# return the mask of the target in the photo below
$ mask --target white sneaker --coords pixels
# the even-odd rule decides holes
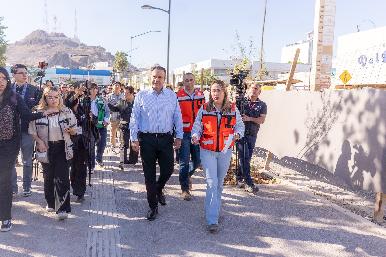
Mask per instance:
[[[12,228],[12,221],[10,220],[6,220],[1,222],[1,227],[0,231],[3,232],[7,232],[11,230]]]
[[[61,212],[57,213],[57,216],[59,220],[63,220],[68,218],[68,214],[65,212]]]
[[[51,208],[47,205],[45,208],[47,212],[54,212],[55,211],[54,208]]]

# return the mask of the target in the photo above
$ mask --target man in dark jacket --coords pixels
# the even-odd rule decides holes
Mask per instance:
[[[32,136],[28,134],[28,130],[29,120],[21,119],[21,150],[23,165],[23,196],[27,197],[31,195],[31,186],[33,167],[32,162],[34,143]],[[21,96],[27,106],[30,111],[39,103],[42,93],[38,88],[31,85],[27,83],[28,77],[27,67],[22,64],[17,64],[12,67],[11,71],[13,75],[15,82],[13,85],[14,90]],[[17,193],[18,189],[17,184],[17,178],[16,169],[14,169],[12,181],[13,187],[13,192]]]
[[[137,163],[138,159],[138,152],[132,151],[130,144],[130,134],[129,125],[134,99],[134,88],[131,86],[125,86],[125,98],[120,100],[116,105],[109,103],[108,105],[110,109],[115,112],[119,112],[121,120],[120,121],[121,136],[120,141],[120,161],[119,168],[124,171],[124,164],[133,164]],[[129,159],[127,159],[127,150],[130,149],[129,155]]]

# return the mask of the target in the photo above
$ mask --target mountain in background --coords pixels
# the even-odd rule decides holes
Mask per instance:
[[[62,33],[48,33],[42,30],[35,30],[23,39],[7,46],[6,56],[7,58],[7,63],[13,65],[17,63],[21,63],[30,66],[37,66],[39,62],[43,61],[48,62],[49,67],[58,66],[69,68],[87,67],[88,63],[91,64],[95,62],[108,62],[109,67],[113,67],[114,57],[111,53],[106,51],[102,46],[88,46],[69,37]],[[84,56],[70,56],[73,55],[87,55],[90,57]],[[129,65],[132,68],[136,68]]]

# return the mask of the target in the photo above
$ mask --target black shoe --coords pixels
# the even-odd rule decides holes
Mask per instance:
[[[244,188],[245,187],[245,183],[244,185],[243,181],[237,180],[236,183],[236,187],[239,188]]]
[[[207,228],[208,232],[209,232],[213,234],[217,233],[219,229],[218,225],[216,224],[209,224],[211,225],[207,225]]]
[[[97,165],[103,168],[104,166],[103,161],[99,160],[96,160]]]
[[[163,191],[162,190],[159,194],[158,192],[157,199],[158,197],[158,202],[162,205],[166,205],[166,201],[165,196]]]
[[[123,171],[124,169],[124,165],[125,164],[121,163],[117,166]]]
[[[157,207],[153,209],[151,209],[149,210],[146,216],[146,218],[150,221],[152,221],[156,219],[158,212],[158,207]]]
[[[248,193],[256,194],[259,190],[259,188],[257,186],[253,185],[245,185],[245,191],[250,192]]]
[[[5,220],[1,222],[1,227],[0,231],[3,232],[7,232],[11,230],[12,228],[12,221],[10,220]]]
[[[85,200],[84,196],[78,196],[76,201],[77,203],[81,203],[85,201]]]
[[[128,160],[124,162],[126,163],[124,164],[137,164],[138,160],[136,161],[132,160]]]

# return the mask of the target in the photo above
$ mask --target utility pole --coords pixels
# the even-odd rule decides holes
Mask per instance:
[[[265,27],[267,8],[267,0],[265,0],[264,8],[264,12],[262,28],[261,40],[260,49],[259,67],[258,78],[259,80],[263,80],[265,71],[264,64],[264,58],[263,54],[264,50],[264,37]]]

